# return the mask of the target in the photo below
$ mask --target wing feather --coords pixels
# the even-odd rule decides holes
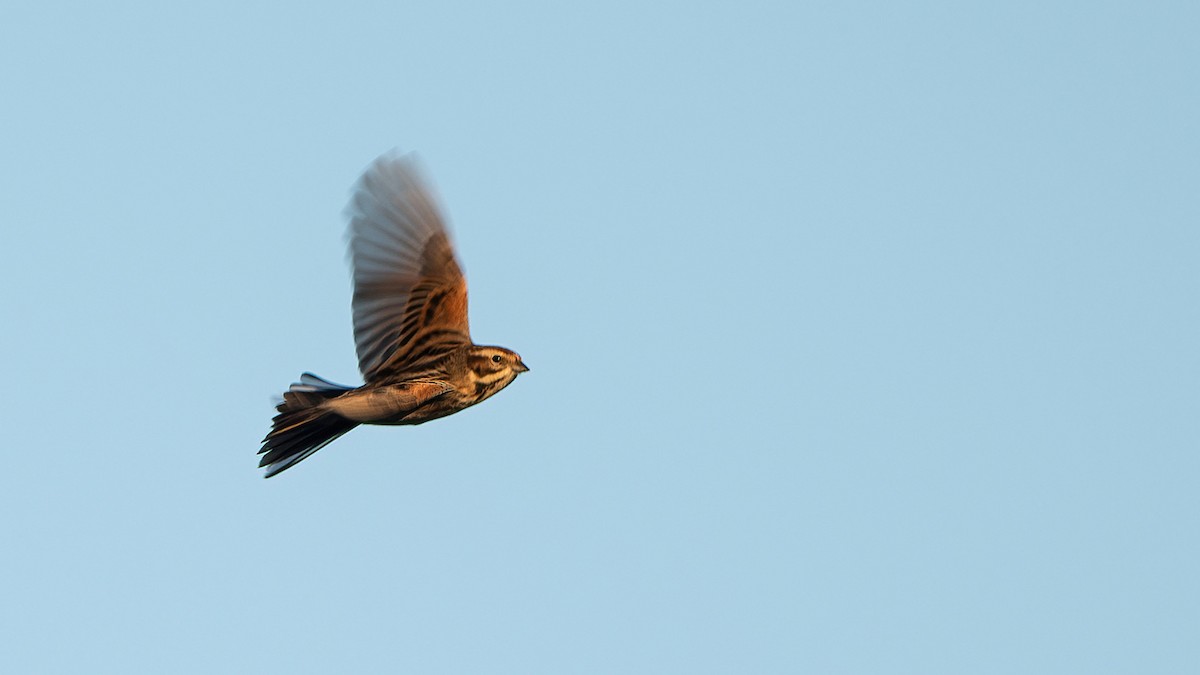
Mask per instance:
[[[390,373],[402,373],[415,355],[446,351],[471,342],[467,316],[467,286],[450,238],[433,196],[423,180],[413,156],[390,153],[377,159],[360,178],[348,208],[350,257],[354,278],[353,320],[360,371],[368,382]]]

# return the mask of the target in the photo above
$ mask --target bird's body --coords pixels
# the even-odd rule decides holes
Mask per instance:
[[[384,155],[363,174],[351,203],[350,248],[355,287],[352,307],[359,362],[366,384],[356,388],[338,385],[306,372],[285,394],[272,428],[263,443],[261,466],[267,467],[268,478],[298,463],[359,424],[412,425],[444,417],[487,399],[528,369],[517,354],[506,348],[474,345],[468,333],[466,284],[447,232],[433,200],[409,157]]]
[[[399,375],[351,390],[325,403],[327,408],[350,420],[365,423],[387,425],[401,425],[416,424],[448,415],[480,402],[509,384],[521,370],[514,368],[491,369],[489,356],[494,353],[503,359],[512,353],[501,348],[471,346],[458,349],[445,355],[436,367],[409,376]],[[473,352],[482,352],[483,358]]]

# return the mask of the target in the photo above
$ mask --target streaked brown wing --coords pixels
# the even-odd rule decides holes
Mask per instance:
[[[471,342],[468,328],[466,283],[434,198],[422,180],[414,158],[393,153],[382,156],[370,166],[359,181],[348,208],[350,254],[354,280],[353,323],[360,369],[367,383],[387,373],[402,372],[421,359]]]

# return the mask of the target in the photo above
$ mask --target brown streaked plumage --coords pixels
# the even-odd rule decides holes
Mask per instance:
[[[268,478],[291,467],[360,424],[409,425],[444,417],[487,399],[528,369],[516,353],[504,348],[474,345],[469,336],[466,282],[438,208],[411,157],[388,153],[374,162],[360,179],[349,206],[349,239],[354,288],[352,311],[359,367],[367,384],[356,388],[338,385],[306,372],[285,394],[260,452]]]

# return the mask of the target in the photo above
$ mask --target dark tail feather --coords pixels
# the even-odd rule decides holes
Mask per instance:
[[[342,435],[353,429],[358,424],[335,413],[323,409],[321,404],[327,400],[338,396],[353,388],[332,383],[309,373],[303,373],[300,382],[292,385],[277,408],[278,414],[274,417],[272,431],[266,436],[259,454],[263,455],[259,467],[266,467],[265,478],[269,478],[297,464]]]

